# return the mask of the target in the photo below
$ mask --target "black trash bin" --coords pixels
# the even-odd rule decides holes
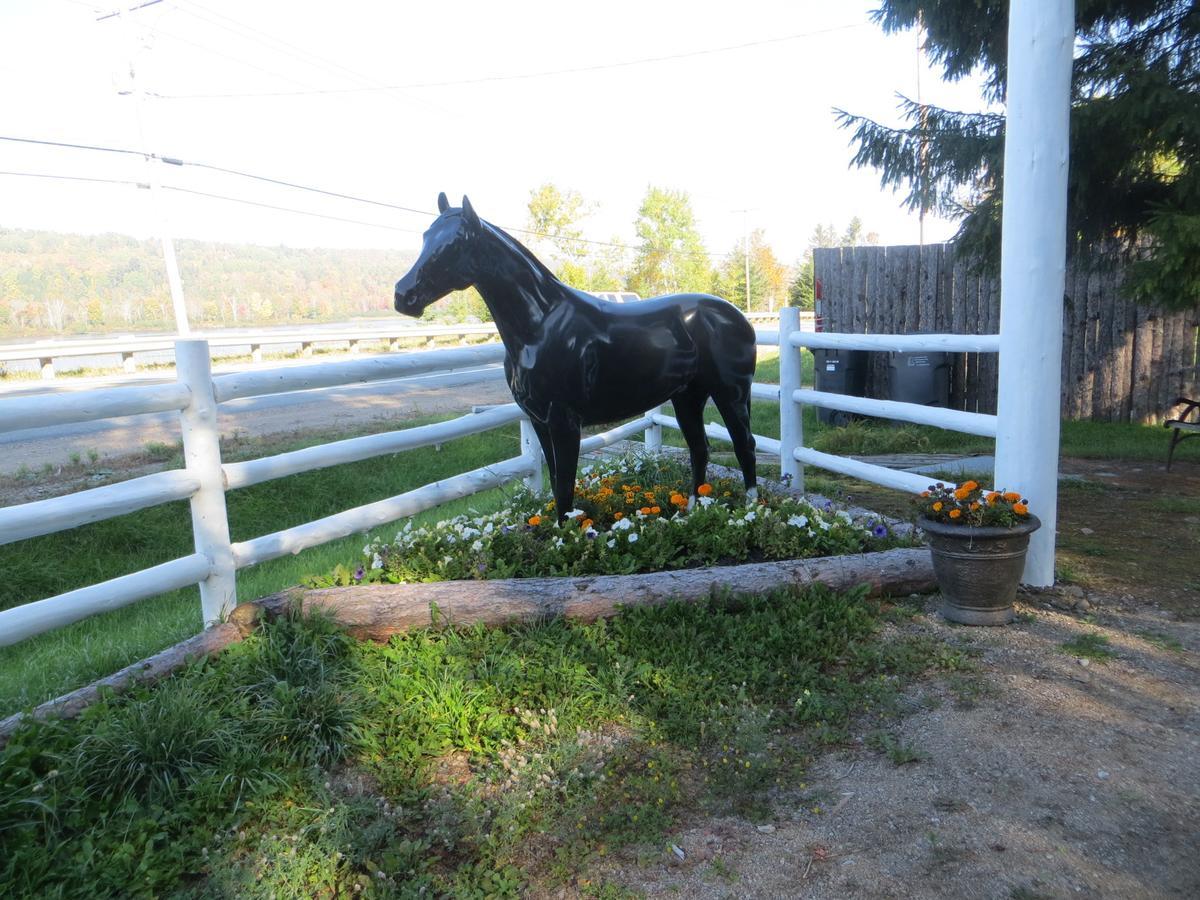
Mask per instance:
[[[950,390],[950,355],[945,352],[892,352],[888,354],[889,400],[927,406],[944,407],[949,406]]]
[[[861,397],[865,394],[868,358],[867,350],[814,349],[816,391],[828,392]],[[839,426],[847,424],[858,417],[848,412],[818,407],[818,420],[824,424]]]

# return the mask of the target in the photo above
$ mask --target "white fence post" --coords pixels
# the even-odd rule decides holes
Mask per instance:
[[[220,454],[217,406],[213,387],[209,346],[206,340],[178,340],[175,345],[175,356],[179,380],[191,390],[191,402],[180,413],[181,428],[186,469],[198,479],[200,487],[190,500],[195,549],[213,562],[212,574],[200,585],[203,620],[206,627],[231,611],[236,604],[236,570],[231,544],[225,498],[225,487]]]
[[[540,443],[530,420],[526,417],[522,417],[520,421],[521,455],[528,463],[528,474],[522,479],[526,488],[534,494],[540,494],[544,493],[543,466],[543,457]]]
[[[644,439],[645,451],[649,454],[657,455],[661,453],[662,445],[662,426],[656,422],[646,427]],[[644,415],[649,416],[660,415],[663,410],[663,406],[659,405],[647,411]]]
[[[801,388],[802,359],[801,350],[790,343],[790,333],[800,330],[800,309],[792,307],[783,307],[779,313],[780,451],[781,477],[791,476],[791,487],[802,490],[804,486],[804,473],[802,464],[793,457],[793,449],[803,446],[802,406],[793,400],[793,392]]]
[[[1065,262],[1071,71],[1075,32],[1072,0],[1014,0],[1010,7],[1008,50],[1008,101],[1005,149],[1001,257],[1001,309],[995,488],[1022,493],[1043,523],[1031,538],[1023,579],[1028,584],[1045,587],[1054,583],[1062,339],[1062,317]]]

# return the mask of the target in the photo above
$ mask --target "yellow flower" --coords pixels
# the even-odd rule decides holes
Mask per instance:
[[[938,512],[943,509],[943,503],[940,501],[933,503],[932,507],[933,511]]]

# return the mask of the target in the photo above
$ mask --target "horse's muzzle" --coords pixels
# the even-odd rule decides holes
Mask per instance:
[[[413,291],[403,290],[398,284],[394,297],[394,304],[395,310],[399,313],[415,317],[419,317],[423,311],[423,307],[419,303],[418,299]]]

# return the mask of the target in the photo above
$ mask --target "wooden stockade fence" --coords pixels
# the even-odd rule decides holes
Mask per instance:
[[[1136,304],[1121,295],[1121,267],[1093,267],[1069,261],[1066,276],[1063,321],[1062,412],[1066,418],[1147,423],[1164,420],[1178,396],[1196,396],[1200,386],[1200,310],[1172,312]],[[814,250],[815,276],[822,282],[824,331],[856,333],[999,333],[1000,294],[998,277],[974,274],[967,260],[957,258],[951,243],[920,246],[820,248]],[[995,414],[998,369],[996,354],[955,354],[951,367],[951,408]],[[869,371],[868,396],[887,397],[886,367],[874,360]]]

